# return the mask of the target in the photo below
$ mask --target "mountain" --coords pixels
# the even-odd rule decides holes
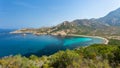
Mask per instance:
[[[98,21],[99,21],[103,23],[108,24],[110,26],[120,26],[120,8],[117,9],[111,12],[107,15],[106,16],[99,19]]]
[[[79,25],[92,26],[92,25],[95,26],[93,25],[98,26],[99,24],[99,27],[101,22],[102,25],[111,26],[120,26],[120,8],[117,9],[109,13],[105,16],[97,19],[80,19],[73,21],[73,23],[77,23]]]
[[[28,29],[22,29],[17,31],[11,32],[14,33],[31,33],[39,35],[42,34],[47,34],[58,35],[62,35],[75,34],[86,35],[101,36],[120,36],[120,8],[118,8],[118,9],[111,12],[105,16],[97,19],[91,18],[93,19],[79,19],[69,22],[70,21],[65,21],[60,24],[57,25],[52,27],[42,28],[36,29],[32,29],[26,28]]]

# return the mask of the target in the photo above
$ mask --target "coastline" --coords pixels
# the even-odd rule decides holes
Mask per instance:
[[[109,40],[103,37],[97,36],[89,36],[85,35],[73,34],[69,34],[61,35],[61,33],[60,36],[74,36],[87,37],[95,38],[99,38],[104,40],[104,43],[102,44],[108,44]],[[22,32],[20,31],[19,30],[17,31],[10,32],[10,34],[20,34],[24,33],[22,34],[26,35],[26,33],[32,33],[32,34],[37,35],[49,35],[49,34],[45,33],[37,34],[38,33],[27,32],[25,33],[26,32]],[[60,34],[50,34],[50,35],[54,35],[57,36]]]
[[[97,36],[91,36],[83,35],[71,34],[66,35],[69,36],[75,36],[88,37],[95,38],[99,38],[104,40],[104,44],[108,44],[109,40],[103,37]]]

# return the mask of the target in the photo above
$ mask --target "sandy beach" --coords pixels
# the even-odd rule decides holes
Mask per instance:
[[[109,40],[105,38],[98,36],[91,36],[83,35],[71,34],[66,35],[69,36],[75,36],[86,37],[99,38],[104,40],[104,44],[108,44]]]

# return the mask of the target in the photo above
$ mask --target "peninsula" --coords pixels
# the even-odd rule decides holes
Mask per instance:
[[[69,22],[70,21],[65,21],[60,24],[59,24],[55,26],[50,27],[38,28],[26,28],[18,30],[11,32],[9,32],[13,34],[20,33],[24,34],[31,33],[36,35],[40,35],[47,34],[52,35],[67,36],[73,34],[71,35],[75,34],[73,35],[79,35],[94,36],[98,36],[103,37],[109,39],[115,39],[120,40],[120,19],[119,21],[120,14],[119,16],[120,12],[120,8],[119,8],[115,10],[106,15],[106,16],[96,19],[92,18],[94,19],[79,19]]]

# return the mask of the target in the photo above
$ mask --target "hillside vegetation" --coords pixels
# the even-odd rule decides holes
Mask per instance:
[[[26,28],[28,29],[23,29],[12,32],[13,33],[32,33],[38,35],[45,34],[60,35],[76,34],[85,35],[100,36],[104,36],[104,37],[108,36],[106,37],[113,36],[120,36],[120,8],[117,9],[107,14],[106,16],[96,19],[92,18],[94,19],[77,19],[73,21],[69,22],[70,21],[65,21],[58,25],[50,27],[38,28],[34,29]],[[120,40],[120,37],[119,38]]]
[[[38,56],[32,55],[29,57],[25,57],[20,55],[4,57],[0,59],[0,68],[120,68],[120,41],[118,40],[110,40],[109,44],[108,45],[100,44],[95,44],[87,47],[83,47],[77,48],[73,50],[60,51],[52,55],[48,56],[36,57]]]
[[[120,7],[116,10],[111,12],[107,15],[103,17],[96,19],[78,19],[71,22],[67,21],[64,22],[58,25],[51,27],[47,27],[35,29],[26,28],[28,29],[21,29],[16,31],[10,32],[13,33],[30,33],[38,35],[44,34],[61,35],[75,34],[84,35],[97,36],[101,36],[106,38],[111,39],[108,45],[100,44],[96,44],[86,47],[82,47],[72,50],[60,51],[52,55],[48,56],[36,57],[38,56],[33,55],[29,57],[25,57],[20,55],[5,57],[0,59],[0,67],[5,68],[120,68]],[[112,40],[114,39],[119,39],[119,40]]]

